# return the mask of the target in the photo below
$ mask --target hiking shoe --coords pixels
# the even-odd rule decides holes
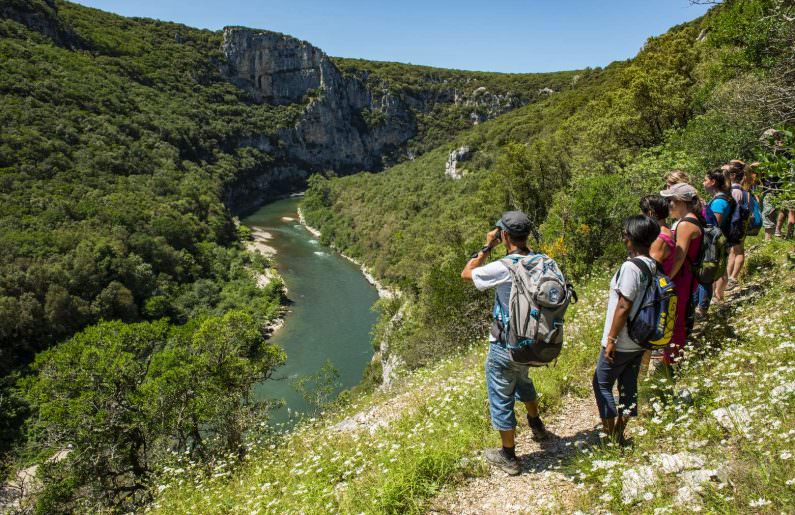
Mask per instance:
[[[549,435],[542,420],[538,417],[530,417],[528,414],[527,418],[529,427],[532,431],[532,439],[535,441],[541,441],[547,439]]]
[[[706,317],[706,312],[703,308],[699,307],[698,306],[695,310],[695,318],[698,319],[702,319]]]
[[[738,284],[736,280],[732,278],[728,278],[727,284],[725,288],[725,291],[730,291],[734,289],[738,286]]]
[[[486,449],[484,454],[487,462],[497,467],[512,476],[519,475],[521,471],[520,461],[516,458],[510,458],[506,456],[500,448],[489,448],[491,449]]]

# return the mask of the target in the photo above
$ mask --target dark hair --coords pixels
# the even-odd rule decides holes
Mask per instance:
[[[667,199],[659,195],[648,195],[641,198],[639,205],[642,213],[645,214],[653,213],[654,217],[658,220],[663,220],[669,217],[669,204]]]
[[[632,242],[633,246],[636,250],[648,250],[660,234],[660,226],[655,220],[645,215],[635,215],[626,218],[624,221],[624,235]]]
[[[726,177],[722,169],[713,169],[706,174],[707,178],[715,182],[715,188],[719,191],[725,192],[727,189],[727,182]]]

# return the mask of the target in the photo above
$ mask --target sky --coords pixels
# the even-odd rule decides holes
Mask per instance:
[[[332,56],[403,62],[448,68],[505,72],[544,72],[601,66],[635,56],[648,37],[661,34],[674,25],[694,19],[706,12],[707,6],[693,5],[687,0],[406,0],[397,3],[371,0],[77,0],[81,4],[124,15],[146,17],[177,22],[196,27],[217,30],[229,25],[240,25],[285,33],[310,42]]]

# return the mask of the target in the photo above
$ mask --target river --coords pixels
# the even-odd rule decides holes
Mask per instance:
[[[300,199],[292,198],[267,204],[241,222],[245,225],[265,230],[274,236],[267,244],[275,249],[275,267],[284,279],[292,303],[283,327],[276,332],[272,341],[285,349],[288,362],[274,373],[275,380],[269,380],[255,387],[255,394],[260,398],[283,399],[286,406],[271,413],[271,421],[276,424],[289,422],[290,416],[309,413],[314,409],[293,386],[296,378],[316,374],[329,359],[339,373],[338,386],[333,394],[360,383],[363,373],[373,354],[369,333],[377,319],[377,313],[370,309],[378,298],[377,290],[365,280],[357,266],[320,244],[314,236],[298,223],[297,210]]]

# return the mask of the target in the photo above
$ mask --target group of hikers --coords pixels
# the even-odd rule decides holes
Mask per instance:
[[[696,320],[706,315],[711,303],[723,303],[725,292],[736,288],[745,260],[744,236],[765,230],[765,240],[782,235],[782,223],[788,218],[787,238],[792,238],[795,227],[795,209],[777,210],[769,200],[778,187],[777,178],[759,180],[755,165],[735,160],[705,174],[702,185],[711,198],[704,201],[684,171],[668,172],[663,190],[640,199],[639,214],[624,219],[622,237],[629,257],[611,278],[600,352],[592,384],[605,438],[625,446],[624,431],[629,419],[638,413],[638,377],[652,359],[673,379]],[[460,276],[473,282],[477,290],[496,289],[492,328],[485,370],[491,422],[500,435],[503,447],[485,450],[486,460],[513,476],[522,472],[515,450],[515,400],[525,403],[528,423],[534,440],[543,440],[549,436],[539,414],[537,394],[528,373],[529,367],[549,364],[559,355],[562,339],[563,315],[569,302],[576,302],[576,294],[552,259],[527,247],[532,222],[522,211],[505,212],[486,237],[484,246],[472,255]],[[503,242],[507,256],[486,265],[491,250]],[[617,386],[619,397],[617,403],[612,390]]]

